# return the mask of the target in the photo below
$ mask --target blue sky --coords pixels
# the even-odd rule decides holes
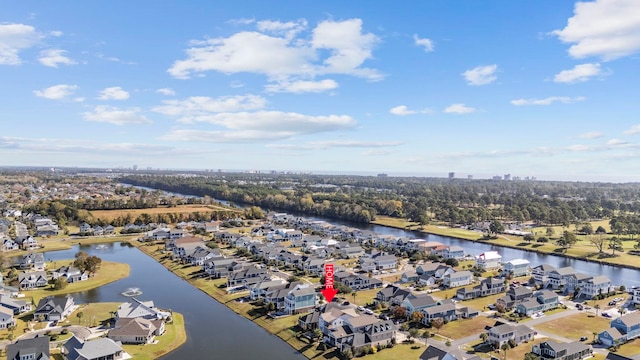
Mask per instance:
[[[0,165],[130,167],[136,163],[140,168],[278,170],[342,173],[446,176],[451,170],[459,177],[487,178],[494,175],[535,176],[540,179],[618,181],[640,181],[640,92],[640,5],[637,0],[555,1],[441,1],[400,2],[288,1],[181,1],[7,2],[0,6]]]

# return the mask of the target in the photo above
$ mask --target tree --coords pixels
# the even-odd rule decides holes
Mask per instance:
[[[577,238],[575,234],[576,233],[570,232],[572,231],[565,230],[562,237],[561,238],[557,240],[557,244],[565,249],[567,249],[577,242]]]
[[[406,318],[407,313],[407,309],[403,307],[399,306],[397,306],[393,308],[392,312],[393,316],[397,319],[402,319]]]
[[[54,289],[57,290],[61,290],[66,288],[68,284],[67,278],[62,276],[60,277],[58,277],[54,282]]]
[[[622,242],[619,238],[614,236],[614,237],[611,238],[609,242],[608,248],[612,250],[612,256],[615,256],[615,251],[623,251],[623,246]]]
[[[424,317],[424,313],[420,311],[414,311],[411,315],[411,320],[416,324],[420,324]]]
[[[597,303],[594,307],[594,308],[596,311],[596,316],[599,315],[599,311],[601,308],[602,307],[598,304]]]
[[[418,337],[419,331],[419,330],[415,328],[411,328],[410,330],[409,328],[408,336],[407,336],[410,341],[413,337],[414,338]]]
[[[598,226],[596,230],[595,231],[596,234],[605,234],[607,233],[605,228],[602,226]]]
[[[479,338],[484,342],[482,343],[486,343],[487,342],[489,337],[488,333],[484,332],[480,333]]]
[[[505,229],[503,224],[500,221],[496,220],[492,220],[489,226],[490,233],[498,235],[496,234],[503,232],[504,232]]]
[[[589,235],[593,234],[594,231],[592,226],[591,223],[584,223],[580,229],[580,232],[584,234]]]
[[[501,348],[504,352],[504,359],[506,360],[507,356],[507,352],[510,348],[511,350],[511,344],[510,346],[509,342],[505,342],[501,347]]]
[[[535,236],[534,235],[529,233],[529,234],[524,235],[523,239],[528,242],[530,243],[531,242],[535,240]]]
[[[84,271],[88,270],[86,268],[86,261],[89,256],[86,252],[82,251],[81,251],[75,254],[74,268],[75,267],[84,272]]]
[[[547,227],[546,229],[546,233],[547,237],[553,237],[551,236],[555,235],[555,231],[553,227]]]
[[[85,314],[81,311],[77,313],[76,316],[78,320],[78,324],[80,324],[81,319],[82,319],[84,315]]]
[[[593,235],[589,236],[589,241],[597,248],[599,253],[603,252],[604,245],[606,241],[605,234],[601,233],[596,233],[596,235]]]
[[[436,318],[432,320],[431,324],[436,330],[440,330],[444,324],[444,320],[441,318]]]
[[[89,256],[85,261],[85,270],[92,274],[92,275],[96,273],[100,266],[102,262],[102,259],[96,256]]]

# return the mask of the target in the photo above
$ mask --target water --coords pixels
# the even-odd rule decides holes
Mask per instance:
[[[197,359],[248,359],[252,358],[294,360],[306,359],[282,340],[270,334],[252,322],[238,315],[169,271],[152,258],[127,243],[111,243],[101,250],[96,250],[94,246],[76,246],[72,249],[45,253],[46,261],[57,261],[56,266],[64,265],[59,261],[72,259],[77,252],[81,250],[100,257],[104,260],[129,263],[131,276],[92,290],[72,294],[76,303],[101,302],[125,302],[131,300],[121,293],[128,289],[137,289],[144,293],[138,298],[143,301],[152,300],[158,307],[175,311],[183,314],[187,333],[187,342],[177,350],[161,358],[166,360]]]

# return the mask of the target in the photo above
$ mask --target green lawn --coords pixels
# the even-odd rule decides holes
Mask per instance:
[[[109,302],[102,303],[98,303],[80,304],[77,310],[68,316],[67,322],[74,325],[91,326],[98,326],[102,324],[106,324],[113,316],[112,313],[116,311],[121,303]],[[82,314],[79,318],[78,314]]]
[[[90,290],[121,279],[125,278],[129,276],[130,268],[128,264],[115,262],[103,261],[99,270],[94,276],[85,281],[68,284],[66,288],[59,290],[53,289],[53,285],[48,285],[45,287],[33,290],[23,292],[27,298],[33,298],[34,304],[38,303],[40,299],[44,297]],[[48,263],[47,268],[56,268],[73,262],[70,260],[61,260],[54,263]]]
[[[417,346],[420,344],[411,345],[407,344],[399,344],[391,348],[382,349],[374,354],[364,356],[364,359],[379,360],[387,360],[410,359],[418,359],[422,353],[427,349],[424,345]]]
[[[593,337],[593,332],[600,332],[610,327],[610,320],[599,316],[594,316],[590,317],[584,313],[579,313],[573,315],[567,316],[535,326],[536,329],[546,332],[575,340],[579,340],[581,336],[586,336],[590,341]]]
[[[154,344],[136,345],[123,345],[123,349],[132,356],[133,359],[140,360],[147,360],[156,359],[178,348],[186,342],[186,334],[183,315],[179,313],[173,312],[172,315],[172,322],[165,324],[165,333],[162,335],[155,338],[158,342]]]
[[[485,331],[485,326],[492,325],[495,323],[495,319],[490,319],[484,316],[477,316],[470,319],[462,319],[449,322],[436,332],[434,328],[429,330],[435,332],[438,334],[451,339],[459,339],[476,334],[479,334]]]

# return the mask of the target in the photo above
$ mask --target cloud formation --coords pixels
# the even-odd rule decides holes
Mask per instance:
[[[152,122],[141,113],[141,109],[136,107],[127,109],[120,109],[115,107],[103,105],[98,105],[90,112],[83,112],[83,118],[87,121],[107,123],[117,125],[140,124],[148,124]]]
[[[265,91],[274,93],[278,92],[301,93],[317,93],[335,89],[339,86],[337,82],[331,79],[326,79],[318,81],[296,81],[290,82],[286,81],[265,85]]]
[[[38,60],[41,64],[46,66],[56,68],[60,65],[72,65],[77,64],[77,62],[66,56],[67,51],[60,49],[48,49],[40,52]]]
[[[190,46],[186,51],[186,59],[175,61],[168,71],[173,77],[184,79],[210,71],[215,71],[227,74],[242,73],[253,73],[266,75],[269,81],[284,81],[292,83],[296,81],[313,79],[317,76],[332,74],[350,75],[371,80],[379,80],[383,77],[377,70],[363,67],[364,62],[371,58],[373,49],[379,40],[375,34],[363,32],[361,19],[350,19],[342,21],[325,20],[310,31],[310,36],[301,36],[304,31],[308,32],[307,23],[304,19],[294,22],[261,21],[256,24],[257,31],[242,31],[228,37],[191,41]]]
[[[61,100],[65,99],[74,94],[74,92],[78,89],[78,85],[60,84],[56,85],[40,90],[36,90],[32,92],[37,96],[48,99],[55,100]]]
[[[479,66],[469,70],[467,70],[461,75],[467,80],[468,85],[477,86],[485,85],[489,84],[493,82],[497,79],[496,70],[497,72],[497,65],[495,64],[489,65]]]
[[[129,92],[128,92],[124,90],[120,87],[108,87],[110,88],[106,88],[101,91],[98,97],[99,100],[125,100],[129,98],[130,96]]]
[[[173,89],[169,88],[159,88],[161,89],[157,89],[156,92],[157,93],[168,96],[175,96],[176,94],[176,93]]]
[[[466,106],[467,105],[460,103],[456,103],[458,104],[453,104],[444,109],[445,114],[446,113],[461,114],[466,114],[475,112],[476,110],[475,108]]]
[[[427,38],[421,38],[416,34],[414,34],[413,37],[415,45],[423,48],[425,52],[430,52],[434,51],[434,46],[433,41]]]
[[[564,70],[560,72],[554,76],[554,82],[563,83],[571,83],[584,82],[589,80],[594,77],[599,76],[604,74],[601,69],[599,63],[587,63],[585,64],[576,65],[573,69],[568,70]]]
[[[557,96],[548,97],[543,99],[516,99],[511,101],[511,105],[512,104],[516,106],[531,105],[550,105],[557,102],[566,104],[577,102],[586,100],[584,97],[577,97]]]
[[[262,96],[250,95],[225,96],[216,98],[201,96],[190,97],[184,100],[164,100],[162,105],[153,108],[153,111],[166,115],[180,117],[179,121],[184,123],[193,122],[199,117],[215,113],[231,112],[263,109],[267,102]]]
[[[370,141],[342,140],[335,140],[333,141],[314,141],[303,144],[268,144],[267,147],[276,149],[297,150],[324,150],[332,148],[379,148],[394,147],[402,145],[404,143],[397,141],[376,142]]]
[[[595,139],[603,137],[605,135],[601,132],[597,131],[593,131],[589,132],[586,132],[578,135],[577,137],[583,139]]]
[[[22,61],[19,56],[20,51],[30,48],[38,43],[44,36],[36,31],[34,27],[29,25],[13,23],[8,24],[0,24],[0,65],[19,65]]]
[[[411,110],[405,105],[400,105],[390,109],[389,112],[392,114],[400,116],[404,116],[416,114],[420,113],[422,114],[426,114],[431,113],[431,110],[427,109],[419,110]]]
[[[594,56],[600,57],[605,61],[611,60],[635,53],[640,50],[640,9],[637,0],[597,0],[588,2],[576,2],[573,17],[569,18],[566,26],[562,29],[553,31],[552,34],[556,35],[562,42],[572,44],[568,51],[573,58],[582,58]]]

